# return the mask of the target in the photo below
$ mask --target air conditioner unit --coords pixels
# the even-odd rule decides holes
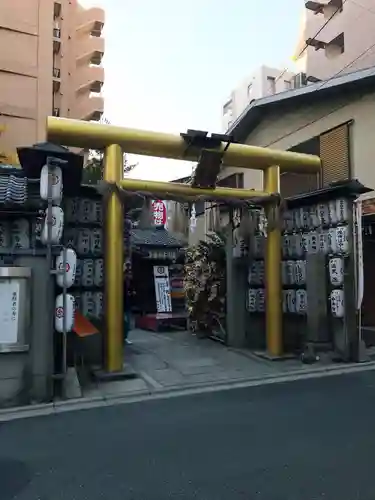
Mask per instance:
[[[307,77],[306,73],[298,73],[292,78],[293,84],[293,88],[300,88],[307,85]]]

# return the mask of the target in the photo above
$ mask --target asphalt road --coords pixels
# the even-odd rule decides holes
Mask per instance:
[[[230,500],[244,499],[249,500],[375,500],[375,372],[357,374],[257,387],[66,413],[57,416],[41,417],[0,424],[0,500],[18,499],[23,500],[165,500],[169,499]]]

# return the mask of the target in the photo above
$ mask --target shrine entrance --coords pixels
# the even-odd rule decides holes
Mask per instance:
[[[105,245],[104,256],[105,278],[105,314],[106,371],[112,374],[123,371],[123,271],[124,255],[123,232],[123,209],[119,194],[119,189],[129,192],[152,195],[159,199],[223,201],[237,200],[265,206],[266,213],[280,203],[280,172],[315,173],[320,171],[320,159],[316,156],[233,143],[230,136],[219,134],[209,135],[205,132],[190,130],[179,135],[173,135],[55,117],[49,117],[47,123],[47,137],[49,141],[66,146],[90,149],[106,149],[103,181],[107,191],[105,198]],[[272,227],[267,234],[265,275],[266,289],[266,344],[269,355],[281,356],[283,340],[282,334],[281,267],[281,233],[279,227]],[[123,152],[134,154],[198,162],[191,185],[176,183],[123,179]],[[263,191],[217,187],[216,182],[221,169],[226,166],[264,171]]]

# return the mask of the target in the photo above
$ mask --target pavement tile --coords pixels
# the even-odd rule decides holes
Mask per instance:
[[[102,394],[105,398],[109,396],[121,395],[130,394],[147,391],[149,390],[147,385],[145,381],[140,378],[135,379],[119,380],[111,382],[110,381],[106,381],[102,383],[100,389]]]

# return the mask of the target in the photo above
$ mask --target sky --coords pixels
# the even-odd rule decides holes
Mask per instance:
[[[281,69],[292,68],[291,57],[297,42],[300,21],[304,6],[301,0],[184,0],[79,0],[83,6],[102,6],[106,12],[106,22],[104,32],[106,42],[104,59],[105,75],[104,95],[105,99],[105,115],[114,125],[179,134],[189,128],[221,133],[221,114],[222,106],[234,88],[255,69],[263,64]],[[135,161],[139,165],[131,172],[131,177],[154,180],[171,180],[190,174],[192,165],[185,162],[136,156]]]

